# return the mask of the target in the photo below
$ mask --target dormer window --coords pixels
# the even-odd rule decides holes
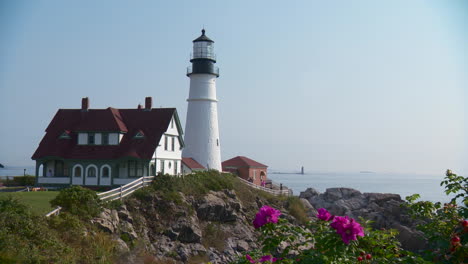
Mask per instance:
[[[58,137],[61,139],[71,139],[70,132],[71,131],[66,130]]]
[[[135,135],[134,138],[137,139],[143,139],[145,137],[143,131],[139,130]]]

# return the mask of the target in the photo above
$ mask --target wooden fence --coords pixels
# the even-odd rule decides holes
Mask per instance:
[[[155,176],[144,176],[133,181],[129,183],[109,191],[104,192],[97,194],[100,199],[107,202],[123,198],[129,195],[135,191],[150,184],[154,177]],[[45,216],[48,217],[59,214],[62,208],[59,206]]]
[[[238,178],[239,180],[245,184],[253,188],[261,190],[274,195],[276,196],[280,195],[291,196],[291,194],[290,190],[285,188],[285,189],[282,190],[272,189],[257,185],[239,177]]]

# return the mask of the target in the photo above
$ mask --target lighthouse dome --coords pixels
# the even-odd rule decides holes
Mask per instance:
[[[192,41],[195,43],[196,42],[209,42],[214,43],[214,41],[209,38],[205,35],[205,29],[202,29],[202,35],[196,39]]]

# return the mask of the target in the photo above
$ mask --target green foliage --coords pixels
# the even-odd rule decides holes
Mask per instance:
[[[424,237],[428,240],[430,249],[424,252],[424,257],[428,260],[435,260],[439,263],[465,263],[468,252],[468,229],[462,227],[461,222],[467,218],[467,195],[468,193],[467,178],[454,174],[449,170],[447,170],[445,179],[442,181],[441,186],[445,186],[445,194],[457,194],[450,203],[442,205],[440,202],[434,203],[427,201],[416,201],[420,196],[416,194],[411,196],[406,197],[408,211],[412,218],[420,222],[417,228],[424,233]],[[457,243],[452,242],[453,237],[458,237],[461,241]],[[457,198],[462,198],[462,205],[457,204]]]
[[[0,181],[6,186],[34,186],[36,177],[34,176],[27,175],[25,176],[16,176],[12,178],[14,179],[10,179],[8,178]]]
[[[48,232],[47,227],[47,223],[44,217],[32,214],[25,205],[21,204],[19,201],[10,197],[0,200],[0,263],[51,263],[60,262],[62,257],[70,249],[64,245],[55,237]]]
[[[448,195],[452,194],[456,194],[454,198],[452,198],[451,203],[453,204],[457,204],[457,200],[461,197],[461,202],[464,206],[461,212],[463,217],[468,218],[468,213],[466,209],[468,206],[468,177],[459,176],[455,174],[450,170],[447,170],[445,179],[441,182],[440,186],[445,186],[445,193]]]
[[[168,194],[168,199],[174,199],[176,202],[178,198],[177,192],[181,192],[187,195],[192,195],[196,197],[200,197],[211,191],[219,191],[225,189],[233,189],[233,181],[235,176],[228,174],[223,174],[213,170],[206,172],[197,172],[193,174],[177,177],[167,175],[158,175],[152,183],[152,187],[156,190],[166,194]]]
[[[228,237],[228,236],[222,229],[220,224],[218,223],[209,223],[203,230],[203,236],[202,243],[205,247],[206,248],[212,247],[217,249],[218,251],[222,252],[225,248],[225,242]]]
[[[288,210],[289,214],[290,214],[299,221],[299,223],[303,224],[304,226],[309,220],[309,218],[306,212],[306,210],[303,204],[300,199],[300,198],[293,196],[287,198],[287,204],[286,206]]]
[[[109,236],[99,231],[88,222],[83,220],[76,216],[66,212],[62,213],[58,216],[47,218],[42,215],[35,214],[26,206],[19,201],[11,197],[0,199],[0,263],[114,263],[115,248],[115,244]]]
[[[101,212],[102,208],[101,209],[102,202],[94,191],[84,188],[80,186],[74,186],[64,189],[62,189],[55,199],[50,202],[52,206],[61,206],[63,210],[80,217],[83,219],[90,219],[97,216]]]
[[[305,227],[301,227],[289,224],[285,219],[279,219],[278,224],[268,223],[258,229],[260,230],[259,240],[262,245],[261,249],[248,253],[253,259],[258,260],[263,256],[267,256],[271,255],[277,258],[276,263],[337,263],[335,264],[358,263],[358,258],[370,253],[371,259],[368,263],[381,263],[385,264],[402,263],[430,263],[417,256],[400,248],[400,243],[396,240],[397,231],[393,230],[373,230],[368,222],[361,221],[365,227],[365,236],[346,244],[342,241],[341,236],[337,234],[336,230],[330,227],[330,222],[321,220],[311,221]],[[243,257],[235,263],[252,263],[245,257]]]
[[[111,209],[115,210],[119,209],[123,204],[123,202],[119,199],[117,199],[112,201],[106,202],[103,204],[104,207],[113,210]]]

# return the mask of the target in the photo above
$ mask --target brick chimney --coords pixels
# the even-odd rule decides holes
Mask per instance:
[[[82,97],[82,104],[81,111],[86,112],[89,110],[89,99],[88,97],[84,97],[83,99]]]
[[[152,97],[146,97],[145,100],[145,111],[151,111],[152,107]]]

